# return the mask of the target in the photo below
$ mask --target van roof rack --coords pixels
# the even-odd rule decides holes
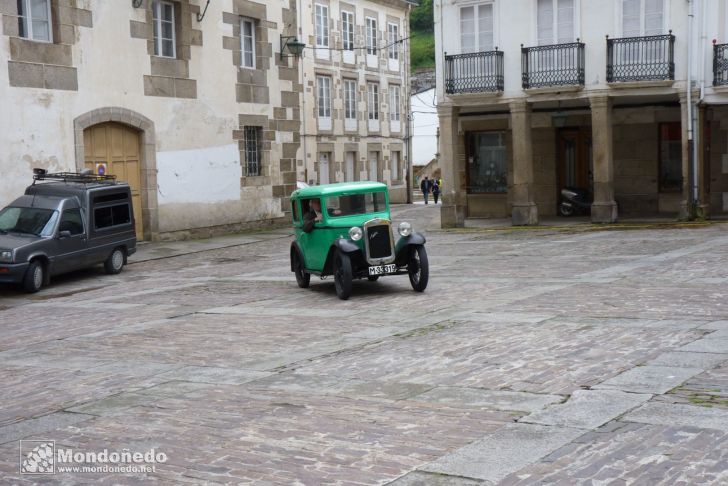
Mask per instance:
[[[82,183],[116,183],[116,175],[100,175],[94,174],[89,171],[77,172],[67,172],[49,173],[44,169],[33,169],[33,176],[34,182],[47,180]]]

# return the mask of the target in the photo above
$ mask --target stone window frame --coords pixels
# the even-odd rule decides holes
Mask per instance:
[[[252,17],[240,16],[240,50],[241,52],[240,69],[250,69],[254,70],[257,69],[256,54],[256,45],[257,39],[256,32],[258,28],[258,21]],[[246,37],[244,27],[244,23],[250,23],[251,31],[252,65],[246,65],[245,55],[246,57],[245,40]]]
[[[353,52],[355,52],[356,40],[356,14],[354,10],[342,7],[340,12],[341,20],[341,28],[342,50]],[[347,24],[350,28],[350,39],[346,37],[347,32],[346,28]],[[345,20],[344,16],[349,16],[351,20]],[[350,40],[350,48],[347,50],[347,44]]]
[[[394,61],[400,61],[400,57],[399,46],[398,42],[401,38],[400,27],[399,23],[388,19],[387,24],[387,59]],[[395,38],[396,39],[392,40],[392,27],[396,28],[395,29]]]
[[[390,122],[394,121],[401,122],[402,115],[401,111],[402,89],[401,84],[389,83],[389,120]],[[393,104],[393,96],[396,91],[397,95],[397,102]],[[392,118],[396,113],[397,119]],[[394,109],[396,106],[396,112]]]
[[[316,109],[317,127],[322,131],[332,131],[332,109],[333,91],[332,93],[333,78],[331,75],[322,73],[316,73]],[[319,83],[325,79],[328,83],[328,97],[321,97],[322,87]],[[326,116],[326,109],[328,108],[328,116]],[[324,115],[320,114],[323,108]],[[328,106],[326,102],[328,99]],[[328,123],[321,123],[328,121]]]
[[[342,79],[342,95],[344,118],[344,131],[355,132],[358,130],[358,114],[359,110],[357,109],[358,101],[358,88],[357,90],[358,80],[354,77],[347,77],[345,74]],[[353,89],[351,92],[353,99],[351,100],[353,105],[349,111],[350,106],[348,102],[347,87],[348,84],[353,84]],[[350,129],[347,129],[347,120],[353,120],[354,124],[354,128]],[[347,116],[350,110],[353,115],[352,117]]]
[[[380,110],[381,94],[380,83],[373,81],[367,81],[366,85],[367,97],[367,120],[375,120],[381,123],[381,108]],[[374,87],[377,89],[370,92],[370,87]],[[376,111],[372,112],[372,107],[376,108]],[[376,115],[373,118],[372,115]]]
[[[44,0],[46,3],[46,7],[48,30],[48,39],[37,39],[32,36],[33,26],[34,21],[31,13],[30,0],[17,0],[28,10],[26,15],[21,15],[21,11],[18,11],[18,27],[19,37],[20,37],[29,41],[53,44],[54,42],[54,33],[52,7],[51,4],[53,0]],[[31,35],[21,35],[21,21],[27,34],[28,33]]]
[[[365,18],[365,49],[366,55],[377,56],[379,55],[378,37],[378,18],[373,16],[367,15]],[[370,37],[371,29],[370,23],[373,23],[373,38],[371,35]],[[373,43],[373,45],[370,45],[370,39]]]
[[[168,0],[153,0],[151,4],[153,27],[152,25],[154,48],[154,56],[169,59],[177,59],[177,12],[178,8],[175,2]],[[161,17],[162,10],[165,5],[169,5],[172,16],[171,20],[172,30],[172,35],[171,39],[172,45],[172,56],[163,55],[163,43],[165,39],[162,36],[162,23],[170,23],[170,21],[166,20]],[[155,30],[157,33],[156,37],[154,34]]]
[[[330,18],[330,9],[329,5],[315,1],[314,6],[314,25],[315,47],[320,48],[330,48],[330,28],[329,24]],[[319,23],[318,21],[319,17],[323,19],[321,26],[323,27],[324,31],[319,35]],[[319,16],[318,9],[326,9],[326,15]],[[325,41],[324,43],[319,43],[319,36]]]
[[[243,169],[243,177],[260,177],[262,174],[262,167],[263,163],[262,156],[262,147],[263,127],[257,126],[246,125],[242,127],[243,129],[243,139],[245,159],[245,165]],[[252,164],[254,170],[251,170],[251,158],[256,158]],[[252,135],[256,136],[253,141]]]

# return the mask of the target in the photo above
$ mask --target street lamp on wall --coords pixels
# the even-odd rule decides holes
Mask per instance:
[[[280,52],[281,59],[288,57],[293,57],[297,58],[300,57],[306,45],[305,43],[299,42],[297,38],[293,36],[286,36],[280,35],[281,49],[281,54]]]

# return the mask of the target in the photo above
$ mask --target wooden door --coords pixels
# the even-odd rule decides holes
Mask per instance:
[[[117,123],[111,122],[95,125],[84,130],[85,167],[90,169],[95,173],[102,171],[109,175],[115,175],[118,181],[128,182],[131,190],[136,233],[138,239],[143,239],[141,187],[140,141],[139,132],[127,126]]]
[[[563,129],[558,132],[558,155],[557,166],[559,174],[559,191],[565,187],[575,187],[592,191],[593,177],[592,138],[590,128],[580,128],[578,129]]]

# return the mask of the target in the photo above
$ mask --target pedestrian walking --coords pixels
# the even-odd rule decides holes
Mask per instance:
[[[438,180],[433,180],[431,190],[433,197],[434,203],[437,204],[438,202],[439,197],[440,193],[440,187],[437,181]]]
[[[428,196],[431,188],[430,183],[428,176],[425,176],[423,180],[421,182],[420,186],[424,199],[425,204],[428,204]]]

